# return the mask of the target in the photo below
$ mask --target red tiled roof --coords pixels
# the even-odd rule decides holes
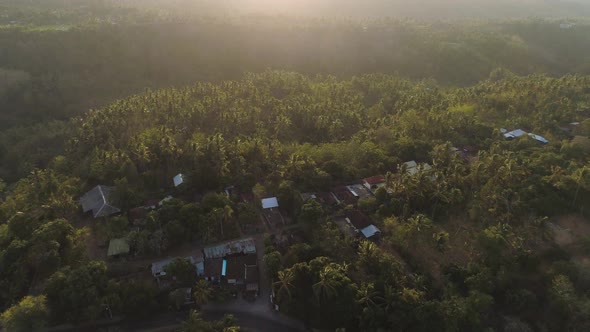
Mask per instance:
[[[375,176],[363,179],[363,181],[370,185],[374,185],[382,183],[386,182],[385,181],[385,177],[382,175],[378,175],[376,176]]]

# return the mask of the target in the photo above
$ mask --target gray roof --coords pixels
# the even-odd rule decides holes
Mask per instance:
[[[406,166],[406,173],[412,176],[417,174],[421,171],[430,171],[432,168],[429,164],[425,163],[419,165],[416,161],[411,161],[404,163]]]
[[[206,259],[219,258],[234,254],[237,254],[241,253],[246,254],[251,254],[256,253],[256,247],[254,239],[250,238],[245,239],[233,241],[220,244],[216,246],[209,247],[204,249],[204,254]]]
[[[504,134],[504,137],[509,139],[512,138],[518,138],[527,134],[526,132],[520,129],[517,129],[510,132]]]
[[[109,216],[120,212],[120,209],[111,205],[109,200],[114,188],[100,185],[94,188],[88,192],[80,198],[80,203],[85,213],[91,211],[94,217],[95,218]]]

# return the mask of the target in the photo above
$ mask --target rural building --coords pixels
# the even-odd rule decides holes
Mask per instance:
[[[386,183],[386,181],[385,176],[381,175],[376,175],[378,176],[375,176],[363,179],[363,185],[369,190],[374,191],[381,187],[385,187]]]
[[[261,200],[261,204],[263,209],[271,209],[278,208],[279,206],[278,200],[276,197],[272,197],[270,198],[266,198]]]
[[[333,188],[332,192],[334,196],[338,201],[339,204],[342,203],[346,205],[354,205],[358,202],[358,197],[353,194],[346,186],[341,186]]]
[[[222,258],[228,256],[238,254],[256,254],[256,246],[255,242],[253,238],[248,238],[246,239],[238,240],[224,243],[214,246],[208,247],[203,250],[205,260],[206,259]]]
[[[419,165],[417,162],[412,160],[413,161],[405,162],[404,164],[406,168],[406,173],[411,176],[413,176],[417,174],[421,171],[429,171],[433,168],[428,164],[424,163]]]
[[[537,141],[542,143],[545,144],[549,143],[549,141],[543,137],[532,133],[529,134],[529,138],[530,137]]]
[[[363,185],[361,184],[355,184],[347,186],[346,187],[356,199],[364,199],[373,197],[373,196],[372,192]]]
[[[333,193],[329,192],[323,192],[319,193],[304,193],[300,194],[303,203],[305,203],[309,201],[310,200],[314,200],[324,207],[329,208],[338,205],[339,201],[338,200],[334,195]]]
[[[249,255],[244,255],[230,256],[224,259],[224,262],[222,268],[222,280],[226,281],[228,286],[232,286],[239,290],[244,291],[258,292],[259,287],[257,257],[254,253]]]
[[[504,133],[503,135],[506,139],[510,140],[514,139],[519,138],[527,134],[526,132],[520,129],[517,129],[512,131]]]
[[[377,237],[381,234],[381,231],[374,225],[372,224],[360,230],[361,234],[367,239],[369,239]]]
[[[120,209],[112,205],[111,198],[114,188],[100,185],[95,187],[80,198],[80,203],[82,206],[84,213],[91,211],[94,218],[105,217],[113,215],[122,211]]]
[[[183,174],[178,174],[173,178],[173,182],[175,187],[179,187],[181,185],[185,182],[185,178]]]
[[[130,247],[126,239],[120,238],[122,239],[114,239],[110,240],[108,250],[107,256],[110,257],[116,257],[129,254],[130,248]]]
[[[355,209],[346,212],[345,217],[346,222],[353,228],[355,229],[357,235],[362,235],[364,238],[369,239],[377,237],[382,233],[376,226],[372,224],[370,218],[360,211]]]

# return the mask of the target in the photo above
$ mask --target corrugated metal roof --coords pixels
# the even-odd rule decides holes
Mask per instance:
[[[210,247],[204,249],[204,254],[206,259],[217,258],[221,258],[229,255],[242,253],[245,254],[251,254],[256,253],[256,245],[254,239],[249,238],[247,239],[233,241]]]
[[[174,186],[177,187],[184,183],[184,175],[182,174],[178,174],[173,178]]]
[[[271,197],[273,198],[266,198],[261,200],[262,205],[263,209],[276,208],[280,207],[279,206],[278,199],[275,197]]]
[[[112,256],[129,253],[130,249],[129,245],[125,239],[112,239],[109,244],[107,257],[108,256]]]
[[[79,200],[84,212],[92,211],[94,218],[108,216],[120,212],[120,209],[109,204],[109,199],[114,189],[110,187],[100,185],[95,187],[83,196]]]
[[[517,130],[514,130],[504,134],[504,137],[507,138],[518,138],[522,136],[527,134],[526,132],[520,129],[515,129]]]
[[[372,237],[382,232],[374,225],[370,225],[367,227],[362,229],[361,232],[364,236],[367,239]]]
[[[529,134],[530,137],[540,142],[545,144],[549,143],[549,141],[543,137],[535,134],[530,133],[532,134]]]

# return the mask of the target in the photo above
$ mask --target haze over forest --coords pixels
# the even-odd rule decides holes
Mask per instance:
[[[492,332],[588,332],[590,324],[590,1],[496,0],[0,0],[0,332],[70,331],[69,325],[84,331],[165,329],[181,332],[295,331],[398,332]]]

